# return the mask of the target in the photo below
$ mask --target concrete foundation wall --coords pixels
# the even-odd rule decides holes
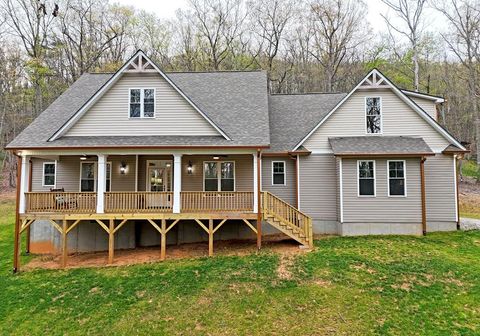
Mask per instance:
[[[343,236],[350,236],[373,235],[422,235],[422,227],[421,223],[344,223],[339,225],[340,231],[339,233]]]

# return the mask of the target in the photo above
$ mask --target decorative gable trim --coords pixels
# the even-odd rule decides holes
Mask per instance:
[[[160,70],[156,64],[146,56],[142,50],[138,50],[101,88],[58,130],[49,138],[49,142],[56,140],[67,132],[104,94],[107,90],[119,80],[124,73],[159,73],[184,99],[214,128],[227,140],[231,140],[231,138],[206,115],[174,82],[172,82],[168,76]]]
[[[385,76],[377,69],[373,69],[338,103],[294,148],[293,151],[296,151],[299,147],[303,145],[306,140],[322,125],[323,125],[328,118],[355,92],[359,89],[363,89],[367,90],[372,89],[380,89],[387,88],[392,89],[395,94],[410,107],[416,112],[431,126],[451,143],[465,151],[465,148],[451,135],[429,115],[411,99],[397,87]]]

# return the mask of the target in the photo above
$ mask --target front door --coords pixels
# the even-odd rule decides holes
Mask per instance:
[[[146,191],[153,192],[170,192],[172,189],[172,161],[168,160],[147,160],[147,175]],[[159,207],[168,206],[171,201],[168,196],[167,198],[160,195],[158,197],[154,196],[147,197],[147,202],[149,207]]]

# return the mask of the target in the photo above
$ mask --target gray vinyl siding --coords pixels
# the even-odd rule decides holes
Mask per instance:
[[[426,204],[427,222],[435,222],[456,221],[456,199],[455,195],[456,191],[454,169],[453,163],[454,164],[453,158],[454,157],[440,154],[433,157],[428,157],[425,163],[426,197]]]
[[[68,136],[117,136],[134,135],[138,136],[153,135],[219,135],[218,131],[197,111],[165,80],[158,74],[125,74],[80,118],[66,134]],[[155,119],[129,118],[129,88],[155,88]],[[133,135],[131,129],[136,130]]]
[[[186,155],[182,157],[182,191],[203,191],[203,165],[204,161],[215,161],[212,155],[207,155],[203,156],[197,155],[192,155],[190,156]],[[245,154],[247,155],[228,155],[228,156],[217,161],[235,161],[235,191],[253,191],[253,155]],[[191,175],[187,174],[186,167],[189,161],[191,160],[193,169]]]
[[[290,158],[291,157],[262,157],[262,190],[268,191],[277,196],[283,200],[296,207],[296,161]],[[285,176],[286,185],[272,185],[272,161],[281,161],[285,162],[286,169]]]
[[[376,197],[358,197],[357,159],[343,159],[343,172],[342,176],[343,180],[343,205],[344,223],[421,223],[421,213],[422,215],[421,200],[420,159],[406,159],[407,193],[407,197],[388,197],[388,189],[387,159],[374,159],[376,167],[375,171],[376,177]],[[397,160],[395,157],[389,160]]]
[[[304,212],[315,220],[326,221],[337,221],[337,202],[336,195],[337,191],[336,172],[336,163],[334,155],[313,155],[300,158],[300,210]]]
[[[410,97],[410,98],[434,119],[437,120],[437,106],[434,101],[427,99],[414,97]]]
[[[449,144],[445,138],[433,128],[421,117],[390,90],[381,90],[377,91],[358,91],[352,94],[331,116],[319,129],[310,136],[304,144],[307,149],[314,152],[331,152],[331,148],[327,138],[331,137],[352,136],[362,136],[366,135],[365,122],[365,97],[382,97],[382,103],[383,129],[383,135],[394,136],[403,136],[422,137],[426,142],[434,151],[439,152],[446,148]]]
[[[111,191],[115,192],[128,191],[135,191],[135,178],[136,174],[135,169],[135,156],[130,155],[128,156],[109,156],[107,160],[112,165],[111,170],[112,177],[111,178]],[[123,161],[127,166],[127,170],[125,174],[121,174],[120,168]]]
[[[135,156],[111,156],[106,159],[112,164],[111,191],[135,191]],[[79,156],[60,156],[57,161],[56,172],[56,188],[63,188],[67,192],[76,192],[80,191],[80,163],[81,161]],[[44,159],[32,158],[32,191],[40,192],[43,191],[49,191],[51,187],[42,187],[43,171],[43,162],[52,162],[55,160],[48,160]],[[120,166],[122,161],[126,163],[128,167],[128,172],[124,175],[120,174]],[[87,161],[97,161],[96,157],[91,157]]]

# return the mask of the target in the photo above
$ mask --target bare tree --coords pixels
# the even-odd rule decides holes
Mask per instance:
[[[357,48],[364,40],[367,35],[365,29],[369,27],[365,19],[366,13],[366,5],[363,1],[349,0],[317,0],[311,3],[311,25],[312,43],[311,54],[314,58],[322,67],[325,74],[324,89],[327,93],[335,90],[337,76],[341,65],[347,63]]]
[[[396,15],[403,23],[403,25],[396,25],[386,16],[382,14],[383,17],[390,31],[394,31],[402,36],[406,37],[409,42],[412,51],[413,73],[413,83],[415,91],[419,91],[420,87],[420,53],[419,46],[422,36],[424,28],[423,26],[424,22],[423,11],[427,0],[382,0],[388,7],[394,11]],[[396,40],[392,35],[392,41]]]
[[[438,1],[434,3],[436,8],[447,18],[452,32],[449,34],[443,34],[443,37],[449,48],[456,56],[467,71],[467,78],[469,97],[468,97],[474,118],[475,118],[477,161],[480,165],[480,85],[479,81],[480,75],[480,1],[476,0],[451,0],[447,1]]]
[[[237,42],[245,32],[244,22],[246,18],[246,14],[244,8],[244,4],[242,0],[189,0],[190,10],[186,13],[181,11],[179,15],[184,16],[189,23],[195,28],[194,33],[198,38],[199,46],[206,58],[205,60],[208,65],[208,69],[219,70],[227,58],[232,55],[232,50]],[[203,56],[198,54],[196,56]]]

